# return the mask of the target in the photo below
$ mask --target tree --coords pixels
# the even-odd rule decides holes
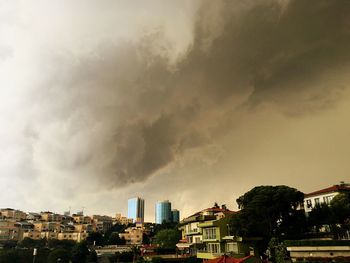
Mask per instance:
[[[69,250],[61,248],[60,248],[53,250],[48,256],[48,263],[58,263],[56,262],[65,263],[69,263],[70,259],[70,254]]]
[[[54,249],[58,248],[62,248],[70,251],[74,246],[75,246],[76,242],[72,240],[63,240],[53,239],[49,239],[48,242],[48,247],[50,248],[54,248]]]
[[[125,245],[126,243],[126,242],[125,238],[120,238],[118,233],[111,233],[106,243],[109,245]]]
[[[170,249],[175,249],[177,244],[181,237],[181,234],[179,230],[175,229],[162,229],[164,230],[160,230],[155,236],[155,243],[159,245],[161,248]]]
[[[98,258],[97,254],[95,250],[94,250],[90,251],[90,252],[88,256],[88,261],[86,262],[90,263],[94,263],[98,262]]]
[[[72,257],[72,262],[75,263],[85,262],[87,257],[89,253],[89,251],[87,245],[85,241],[83,241],[81,242],[76,244],[72,250],[71,255],[72,253],[71,259]]]
[[[277,238],[273,237],[269,242],[268,246],[270,253],[270,258],[274,261],[272,262],[280,263],[284,263],[287,258],[288,260],[288,253],[286,247],[283,242],[279,242],[279,241]]]
[[[303,202],[304,194],[296,189],[283,185],[279,186],[259,186],[252,189],[240,197],[236,200],[238,205],[241,210],[234,215],[230,225],[234,235],[262,237],[265,242],[262,246],[266,248],[267,244],[266,241],[270,240],[272,236],[280,236],[286,238],[294,234],[295,229],[294,224],[302,224],[305,220],[303,213],[298,212],[298,208]]]
[[[339,224],[343,224],[346,220],[350,218],[350,193],[340,193],[333,198],[330,204],[333,216],[335,222]]]
[[[143,239],[142,243],[148,245],[150,244],[150,238],[148,234],[143,233],[143,236],[142,241]]]
[[[324,203],[320,204],[318,204],[309,212],[308,221],[309,226],[314,229],[315,232],[319,232],[321,228],[325,225],[326,225],[330,226],[334,224],[334,219],[331,207]]]
[[[105,242],[104,238],[102,234],[98,232],[92,232],[92,234],[91,232],[87,238],[87,243],[90,245],[96,244],[94,245],[98,246],[102,246],[106,243]]]
[[[46,239],[35,240],[30,238],[26,237],[19,243],[19,247],[28,248],[40,248],[45,247],[45,245],[47,241]]]

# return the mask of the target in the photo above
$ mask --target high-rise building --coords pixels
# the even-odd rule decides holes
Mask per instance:
[[[143,199],[139,197],[135,197],[128,200],[128,218],[132,218],[134,221],[135,222],[144,222],[144,199]]]
[[[164,222],[171,222],[172,218],[171,209],[171,203],[167,200],[163,201],[159,201],[156,203],[155,210],[155,221],[157,224],[161,224]]]
[[[179,210],[175,209],[173,209],[172,211],[171,209],[172,218],[172,222],[177,223],[179,223],[180,219],[180,214]]]

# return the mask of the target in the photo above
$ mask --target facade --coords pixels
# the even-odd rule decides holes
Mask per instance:
[[[4,208],[6,209],[0,209],[0,217],[4,219],[13,219],[18,221],[25,220],[27,216],[27,214],[19,210],[17,210],[9,208]]]
[[[74,222],[79,224],[82,223],[87,224],[91,224],[93,222],[93,218],[89,217],[90,216],[85,216],[81,214],[74,214],[73,213],[72,218]]]
[[[139,197],[135,197],[128,200],[128,218],[134,219],[132,220],[135,222],[144,222],[144,199],[143,199]]]
[[[124,238],[126,242],[127,245],[141,245],[143,240],[143,228],[139,227],[130,227],[125,230],[125,233],[120,233],[119,236],[120,238]]]
[[[133,223],[133,219],[132,218],[128,218],[124,216],[123,216],[119,213],[117,213],[115,218],[115,222],[122,225],[126,225],[131,224]]]
[[[162,224],[163,222],[167,222],[167,223],[172,221],[171,203],[167,200],[163,201],[158,201],[155,206],[155,223],[158,224]]]
[[[63,218],[63,216],[59,214],[54,213],[47,211],[45,212],[41,212],[41,219],[42,221],[53,222],[61,222]]]
[[[34,230],[34,231],[23,232],[20,238],[20,240],[23,240],[25,238],[30,238],[35,240],[39,240],[42,239],[41,234],[41,232],[39,231]]]
[[[98,232],[104,233],[106,232],[113,227],[113,221],[112,217],[108,216],[94,215],[93,214],[92,219],[94,226],[94,230]]]
[[[330,187],[316,191],[315,191],[311,193],[305,194],[304,199],[304,208],[306,213],[310,212],[314,207],[323,203],[328,204],[329,204],[334,197],[340,193],[345,192],[350,192],[350,184],[347,184],[343,182],[342,182],[338,185],[334,185]]]
[[[0,242],[7,241],[18,241],[19,237],[19,227],[17,226],[15,221],[5,220],[0,220]]]
[[[172,222],[177,223],[181,222],[180,221],[180,214],[179,210],[175,209],[174,208],[171,212],[172,216]]]
[[[58,233],[57,238],[59,240],[72,240],[78,242],[80,242],[86,239],[88,235],[87,233],[83,232],[60,232],[62,233]]]
[[[61,226],[60,222],[52,222],[41,221],[37,222],[33,222],[34,228],[34,230],[42,232],[48,231],[53,232],[59,232],[61,230]]]

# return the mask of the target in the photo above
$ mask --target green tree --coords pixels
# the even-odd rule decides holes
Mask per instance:
[[[111,233],[107,242],[108,245],[124,245],[126,244],[126,240],[124,238],[120,238],[118,233],[114,233],[116,232],[112,233]]]
[[[288,260],[288,253],[286,247],[283,242],[279,242],[278,238],[272,237],[268,245],[269,250],[271,255],[270,256],[273,262],[280,263],[284,263],[287,258]]]
[[[85,262],[89,253],[88,246],[87,248],[87,243],[84,241],[77,243],[73,248],[71,254],[72,262],[74,263],[78,263]]]
[[[11,249],[9,250],[5,250],[0,252],[0,262],[3,263],[27,263],[31,262],[32,256],[29,254],[31,253],[25,253],[26,255],[23,254],[24,251],[16,249]]]
[[[91,252],[89,253],[87,262],[90,263],[94,263],[98,262],[98,259],[97,254],[95,250],[91,250],[93,251],[89,251]]]
[[[348,219],[350,218],[350,193],[340,193],[333,198],[330,204],[330,205],[335,223],[342,224]]]
[[[148,234],[143,233],[143,236],[142,241],[143,239],[142,243],[145,244],[149,245],[150,243],[150,238]]]
[[[36,240],[26,237],[18,244],[19,247],[28,248],[41,248],[45,247],[47,240],[45,239]]]
[[[76,242],[72,240],[63,240],[53,239],[49,239],[48,242],[48,247],[51,248],[55,249],[57,248],[61,248],[69,250],[69,251],[75,246]]]
[[[330,226],[334,224],[334,219],[331,207],[324,203],[320,204],[318,204],[309,212],[308,219],[308,223],[311,228],[316,232],[319,232],[321,228],[322,227],[326,225]]]
[[[58,263],[56,262],[65,263],[69,263],[71,257],[70,252],[69,250],[61,248],[60,248],[53,250],[48,256],[48,263]]]
[[[295,236],[294,232],[296,228],[295,224],[300,225],[306,222],[305,219],[304,214],[299,212],[298,208],[303,202],[304,194],[296,189],[282,185],[280,186],[259,186],[252,189],[240,197],[236,200],[238,205],[241,210],[234,215],[231,222],[231,227],[233,234],[243,236],[251,236],[262,237],[264,241],[259,248],[261,252],[267,245],[266,241],[271,239],[274,236],[278,236],[287,238],[292,235]]]
[[[105,244],[105,240],[103,235],[101,233],[97,232],[91,232],[93,233],[89,233],[89,235],[86,240],[87,240],[88,245],[92,245],[95,244],[97,246],[103,246]]]
[[[155,243],[159,245],[161,248],[170,249],[175,249],[177,244],[181,237],[181,233],[179,230],[175,229],[162,229],[164,230],[160,230],[155,236]]]

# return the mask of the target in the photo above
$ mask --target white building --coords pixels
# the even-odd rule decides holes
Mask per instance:
[[[346,184],[342,182],[338,185],[334,185],[330,187],[316,191],[309,193],[304,195],[304,206],[305,212],[309,212],[317,205],[324,203],[329,204],[334,197],[335,196],[340,193],[345,192],[350,192],[350,184]]]

